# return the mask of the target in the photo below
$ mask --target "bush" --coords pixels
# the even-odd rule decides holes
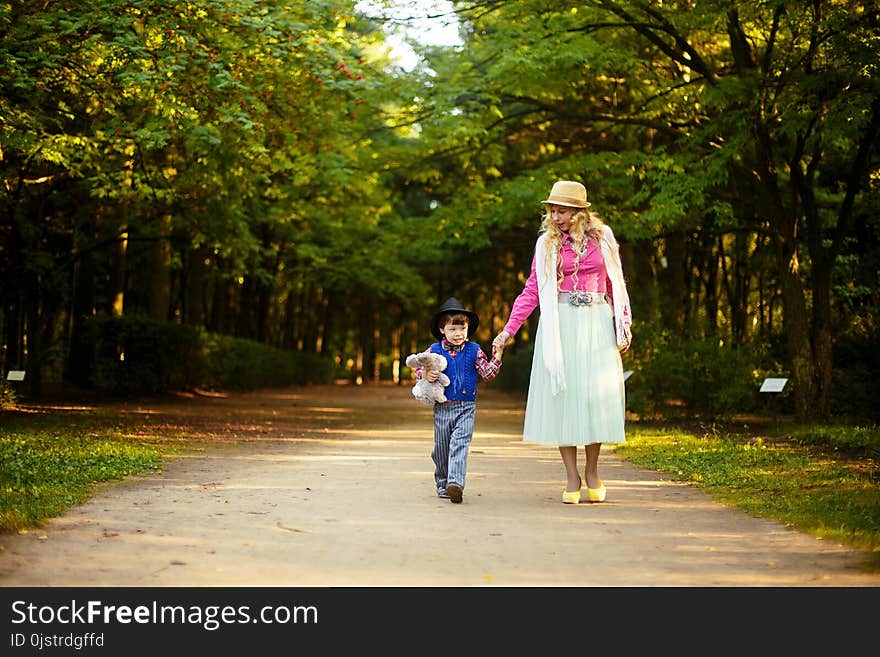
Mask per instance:
[[[4,381],[0,381],[0,409],[10,407],[15,407],[17,399],[14,390]]]
[[[834,415],[862,418],[875,422],[880,421],[880,407],[873,396],[873,385],[876,379],[876,374],[880,369],[880,341],[877,336],[867,337],[854,338],[843,337],[835,342],[833,356],[834,367],[832,375],[831,410]]]
[[[249,389],[297,384],[328,383],[334,379],[335,364],[332,360],[319,355],[280,349],[250,340],[204,332],[201,337],[200,370],[197,377],[200,387],[211,389]]]
[[[650,343],[635,348],[632,355],[634,375],[627,386],[627,400],[629,408],[638,414],[669,417],[679,415],[709,419],[729,418],[735,414],[756,411],[760,405],[759,388],[766,366],[762,366],[763,353],[750,345],[731,346],[718,337],[694,338],[681,338],[665,333],[656,333]]]
[[[150,393],[190,387],[195,383],[195,375],[191,366],[198,361],[199,339],[198,331],[192,327],[135,316],[131,317],[96,317],[87,324],[87,338],[91,346],[94,361],[91,368],[92,384],[95,388],[126,394],[135,392]]]
[[[199,388],[214,389],[240,389],[329,382],[333,380],[335,366],[332,360],[318,355],[279,349],[255,341],[209,333],[192,327],[140,317],[101,317],[89,321],[86,332],[91,361],[91,385],[97,389],[121,394],[166,392],[172,390]]]

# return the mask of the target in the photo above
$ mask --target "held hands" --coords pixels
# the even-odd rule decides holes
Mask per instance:
[[[492,355],[500,361],[502,358],[503,352],[511,336],[506,331],[502,330],[492,341]]]
[[[426,370],[423,375],[425,379],[432,383],[437,382],[440,376],[440,372],[436,370]]]

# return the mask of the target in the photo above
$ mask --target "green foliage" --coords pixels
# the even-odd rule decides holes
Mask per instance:
[[[794,353],[786,354],[801,415],[828,402],[826,387],[812,385],[832,372],[827,352],[812,346],[828,319],[850,304],[851,295],[843,295],[840,310],[824,276],[840,253],[841,240],[852,238],[875,213],[858,210],[876,206],[876,156],[878,141],[878,48],[874,14],[857,2],[827,3],[820,12],[800,3],[708,2],[687,4],[620,1],[589,3],[519,0],[504,3],[460,2],[456,7],[465,24],[466,47],[431,57],[434,72],[419,100],[421,133],[429,163],[425,180],[439,204],[438,220],[448,240],[469,236],[468,246],[492,253],[492,236],[500,231],[533,236],[539,209],[523,204],[521,193],[534,185],[545,191],[554,178],[573,178],[587,184],[595,208],[624,240],[652,241],[661,254],[664,240],[679,240],[693,258],[666,278],[654,261],[641,270],[645,287],[681,283],[670,303],[707,296],[717,315],[738,319],[736,342],[764,333],[764,326],[746,326],[743,320],[759,304],[758,315],[766,319],[768,303],[805,320],[779,323]],[[776,245],[765,260],[745,262],[751,249],[719,253],[724,240],[735,233]],[[740,394],[706,403],[724,414]],[[867,251],[876,252],[876,242],[860,241]],[[854,291],[876,288],[873,280]],[[877,269],[865,267],[864,281]]]
[[[631,426],[628,430],[627,442],[615,448],[623,457],[637,465],[670,474],[675,478],[704,489],[718,499],[738,507],[751,514],[775,519],[813,535],[876,551],[880,545],[880,491],[873,475],[817,455],[813,455],[766,437],[746,438],[717,432],[698,435],[690,431],[669,427],[662,430]],[[794,429],[794,437],[816,435],[813,428]],[[839,434],[849,433],[852,428],[840,427]],[[876,441],[876,427],[870,431]]]
[[[634,372],[627,384],[627,407],[639,416],[725,418],[759,409],[759,390],[766,358],[761,350],[750,346],[732,346],[719,337],[690,338],[661,331],[653,332],[643,326],[631,351],[625,355],[626,367]]]
[[[251,389],[264,387],[324,383],[333,382],[336,364],[330,359],[317,354],[277,349],[254,341],[215,334],[203,333],[201,337],[200,352],[201,367],[195,377],[195,386],[208,389]]]
[[[264,387],[330,382],[334,379],[335,364],[328,358],[315,354],[280,349],[251,340],[210,333],[191,327],[139,317],[96,318],[89,322],[89,345],[85,347],[93,354],[92,383],[96,389],[122,395],[164,392],[185,389],[250,389]]]
[[[880,407],[873,389],[880,366],[880,338],[867,336],[852,335],[838,338],[835,344],[834,353],[835,366],[832,378],[832,409],[835,414],[839,415],[876,421],[880,420]]]
[[[866,425],[862,426],[836,422],[827,424],[799,425],[792,438],[797,444],[818,446],[831,451],[856,458],[869,459],[880,459],[880,427],[876,425]]]
[[[151,393],[184,388],[192,385],[198,375],[194,367],[199,354],[199,332],[194,328],[147,318],[126,316],[121,318],[99,317],[89,323],[91,351],[94,355],[94,363],[92,367],[92,383],[98,389],[124,395],[135,393]]]
[[[16,396],[15,392],[9,384],[4,381],[0,381],[0,409],[14,406],[16,402]]]
[[[5,431],[0,437],[0,532],[10,532],[37,525],[44,519],[58,515],[69,507],[82,502],[91,494],[94,483],[118,479],[130,475],[159,469],[161,465],[161,453],[155,448],[121,439],[102,427],[85,433],[70,427],[58,427],[48,433],[28,431]]]
[[[102,0],[90,3],[0,4],[0,206],[0,301],[23,308],[17,290],[43,304],[39,311],[46,322],[60,322],[59,314],[74,305],[74,335],[81,316],[104,311],[124,291],[126,313],[188,319],[184,287],[177,288],[172,309],[150,304],[163,275],[194,276],[204,299],[239,279],[258,281],[266,298],[260,311],[280,323],[272,309],[305,287],[333,284],[343,293],[364,292],[372,299],[406,299],[427,293],[414,256],[400,258],[399,242],[411,237],[411,225],[390,212],[391,194],[382,183],[390,161],[376,156],[375,143],[389,139],[386,123],[406,101],[396,90],[404,86],[386,68],[382,30],[359,15],[352,0],[321,0],[305,3],[233,0],[176,4]],[[112,266],[126,267],[126,289],[108,289]],[[227,311],[249,318],[255,311],[247,293]],[[118,366],[96,373],[117,386]],[[117,247],[123,234],[130,247],[124,262]],[[81,291],[90,309],[69,302]],[[170,251],[166,261],[151,257],[153,249]],[[178,383],[150,380],[148,388]],[[64,289],[72,280],[81,290]]]
[[[386,362],[396,330],[454,290],[499,318],[527,266],[542,209],[538,202],[554,178],[574,178],[586,182],[594,208],[613,228],[625,247],[646,255],[644,263],[624,262],[635,283],[632,298],[660,299],[676,284],[670,303],[692,302],[720,334],[738,318],[736,341],[794,330],[781,314],[810,312],[794,344],[805,351],[820,327],[849,320],[866,336],[876,332],[877,194],[875,116],[879,65],[874,15],[857,2],[829,2],[820,13],[807,4],[705,1],[697,4],[526,0],[457,2],[463,48],[425,47],[426,64],[409,75],[390,65],[381,24],[362,17],[354,0],[163,2],[64,2],[0,4],[0,303],[25,327],[29,360],[58,359],[60,336],[78,333],[80,317],[105,312],[124,295],[124,309],[292,348],[300,344],[368,352],[372,334],[354,318],[381,314],[378,362]],[[860,359],[835,374],[833,404],[854,413],[868,404],[870,370]],[[139,362],[147,389],[192,383],[197,374]],[[707,414],[728,413],[745,392],[726,389],[721,398],[698,400],[695,391],[674,391]],[[109,388],[132,384],[119,363],[103,359],[95,373]],[[806,378],[820,382],[830,366],[820,351],[789,355],[818,369]],[[682,242],[687,262],[659,264],[665,243]],[[311,329],[312,309],[327,301],[319,337]],[[798,256],[797,268],[774,258],[787,249]],[[747,244],[736,253],[729,249],[731,235],[745,235]],[[830,292],[821,268],[830,263],[836,274]],[[690,331],[699,321],[684,327],[665,316],[667,330]],[[636,321],[651,315],[646,303],[635,303]],[[711,363],[699,377],[726,377]],[[43,373],[48,362],[31,363],[28,369]],[[124,262],[119,248],[123,234],[129,251]],[[213,380],[252,380],[218,373]],[[161,298],[170,279],[172,299]]]

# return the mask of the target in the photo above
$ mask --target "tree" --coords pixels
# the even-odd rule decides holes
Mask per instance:
[[[26,357],[33,392],[60,340],[68,344],[68,376],[81,384],[89,380],[80,338],[85,321],[97,313],[149,314],[158,319],[188,322],[271,343],[302,344],[302,337],[278,328],[288,318],[275,309],[313,306],[322,286],[338,284],[351,253],[371,276],[347,277],[338,294],[365,292],[363,299],[416,295],[422,282],[417,272],[394,254],[389,239],[381,249],[383,233],[410,228],[393,217],[389,193],[382,184],[383,160],[373,158],[371,147],[396,105],[380,30],[354,11],[354,2],[331,0],[292,4],[273,0],[176,3],[102,1],[93,3],[8,3],[0,8],[0,174],[3,178],[2,289],[7,359]],[[313,292],[291,302],[303,288]]]
[[[853,234],[855,215],[876,184],[878,132],[877,9],[859,2],[654,4],[642,2],[549,3],[537,0],[513,2],[457,2],[468,23],[468,45],[461,54],[445,53],[436,59],[438,78],[426,94],[425,114],[433,119],[431,156],[453,163],[465,175],[445,181],[463,201],[441,215],[453,226],[475,228],[487,241],[489,231],[513,227],[520,221],[524,191],[540,192],[554,176],[580,176],[602,199],[607,212],[626,240],[666,237],[667,243],[691,232],[747,233],[755,246],[767,235],[773,245],[775,278],[780,290],[797,415],[802,419],[827,416],[832,368],[832,272],[843,243]],[[723,250],[725,263],[754,251],[754,245]],[[507,216],[492,215],[500,198],[506,202]],[[461,210],[468,205],[477,209],[463,219]],[[744,303],[744,297],[730,296],[731,303]]]

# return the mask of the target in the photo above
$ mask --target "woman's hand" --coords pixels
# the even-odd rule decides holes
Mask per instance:
[[[502,331],[498,333],[492,342],[493,353],[498,352],[503,352],[503,351],[511,337],[506,331],[502,330]]]
[[[632,334],[629,325],[624,325],[624,344],[621,346],[619,348],[620,353],[623,354],[627,352],[630,348],[632,341]]]

